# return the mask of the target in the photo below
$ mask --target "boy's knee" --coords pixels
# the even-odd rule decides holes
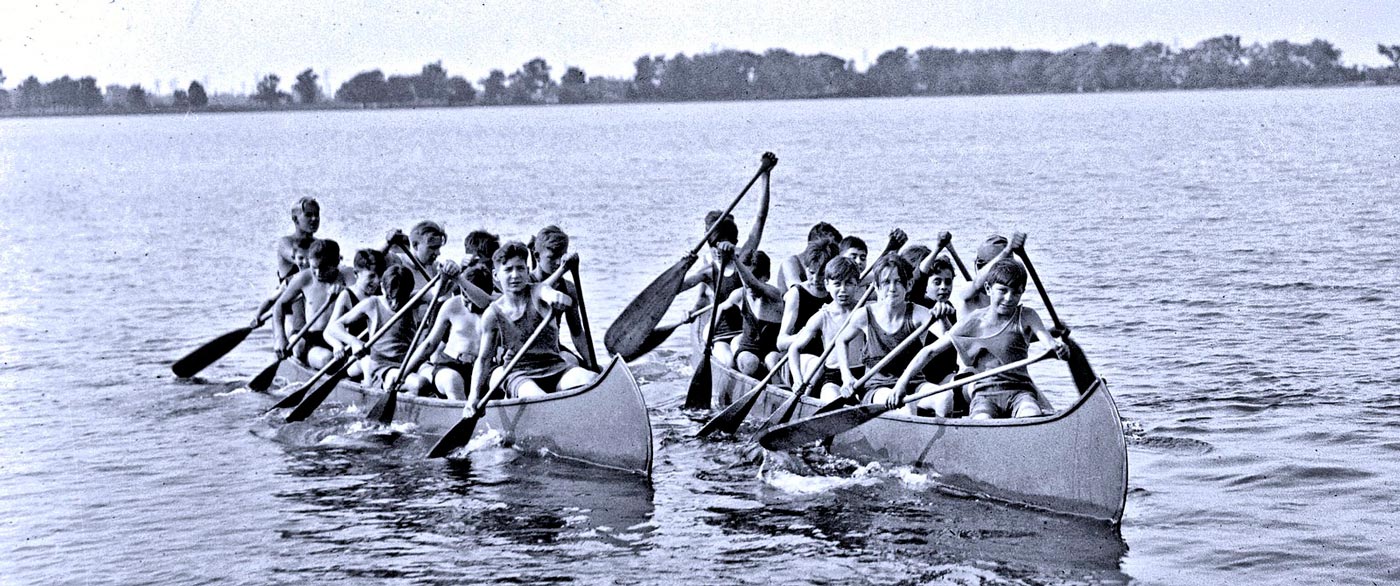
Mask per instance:
[[[569,370],[560,378],[559,386],[561,390],[579,387],[587,385],[593,377],[594,373],[585,369],[576,367]]]

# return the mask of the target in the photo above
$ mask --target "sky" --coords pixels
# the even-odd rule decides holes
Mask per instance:
[[[213,91],[247,91],[263,73],[277,73],[287,84],[301,70],[315,69],[330,90],[359,71],[381,69],[387,74],[418,72],[425,63],[441,60],[448,73],[479,81],[493,68],[510,72],[534,57],[544,57],[557,78],[568,66],[579,66],[589,74],[630,78],[638,56],[704,52],[717,49],[763,50],[780,47],[802,54],[825,52],[856,61],[862,68],[884,51],[898,47],[1009,48],[1059,50],[1091,42],[1137,45],[1153,40],[1185,47],[1221,34],[1241,35],[1245,44],[1283,39],[1301,43],[1320,37],[1340,47],[1345,64],[1385,65],[1376,44],[1400,44],[1400,6],[1380,0],[1201,1],[1193,0],[888,1],[736,0],[571,0],[455,1],[302,0],[264,3],[227,0],[0,0],[0,67],[7,88],[34,74],[43,82],[63,75],[96,77],[101,85],[138,83],[168,93],[173,80],[179,88],[200,79]]]

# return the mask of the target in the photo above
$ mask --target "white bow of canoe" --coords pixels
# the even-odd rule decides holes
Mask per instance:
[[[489,401],[473,437],[495,430],[509,444],[525,451],[545,451],[557,457],[650,476],[652,464],[652,433],[646,405],[638,384],[626,363],[616,356],[589,385],[537,397]],[[397,400],[395,420],[415,423],[422,434],[439,437],[460,420],[465,402],[400,394]],[[385,392],[346,380],[338,384],[327,401],[358,406],[366,412]],[[277,376],[291,382],[306,381],[315,372],[292,360],[284,360]]]
[[[1117,407],[1103,379],[1096,377],[1082,356],[1069,363],[1081,385],[1076,401],[1051,415],[1031,418],[976,420],[961,418],[914,417],[894,410],[835,437],[830,444],[831,453],[852,459],[916,466],[933,473],[933,481],[956,491],[1055,512],[1102,520],[1116,525],[1121,519],[1126,501],[1128,468],[1126,444]],[[756,386],[758,381],[712,360],[714,409],[721,409]],[[792,396],[790,391],[769,384],[747,417],[751,420],[763,421]],[[802,398],[793,419],[809,417],[824,404],[813,398]],[[691,329],[693,356],[700,356],[700,324]]]

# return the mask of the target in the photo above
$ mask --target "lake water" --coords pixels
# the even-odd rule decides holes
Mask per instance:
[[[0,582],[9,583],[733,583],[1194,584],[1394,583],[1400,580],[1400,476],[1399,259],[1400,93],[1393,88],[1032,96],[0,120],[0,523]],[[751,175],[765,149],[780,155],[765,248],[776,256],[798,252],[810,223],[823,218],[875,245],[896,225],[927,241],[946,228],[965,256],[989,233],[1021,230],[1056,306],[1116,395],[1130,438],[1130,492],[1121,529],[944,495],[915,470],[894,468],[763,473],[736,443],[693,440],[699,422],[679,409],[691,371],[683,334],[636,364],[656,432],[653,482],[488,446],[458,465],[420,459],[430,442],[411,433],[386,446],[333,409],[305,424],[283,427],[259,417],[270,399],[238,388],[269,360],[265,330],[193,381],[173,381],[167,367],[186,350],[247,320],[274,283],[273,247],[296,197],[316,196],[324,207],[321,234],[352,248],[380,242],[385,231],[431,217],[446,225],[455,258],[465,231],[482,226],[518,239],[551,222],[565,227],[582,256],[590,314],[601,331],[636,292],[692,244],[704,211],[725,204]],[[736,210],[745,231],[757,198],[752,196]]]

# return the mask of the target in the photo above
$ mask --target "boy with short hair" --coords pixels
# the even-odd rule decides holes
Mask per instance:
[[[778,350],[786,352],[793,344],[796,332],[831,299],[826,287],[824,269],[827,264],[836,254],[836,244],[824,239],[811,241],[799,257],[805,276],[803,280],[789,287],[784,296],[784,308],[781,328],[777,344]],[[814,357],[804,361],[812,368],[817,367],[813,358],[824,350],[821,340],[810,340],[799,347],[799,353]],[[788,365],[790,369],[803,366],[802,362]],[[810,368],[802,373],[810,372]]]
[[[850,259],[856,263],[858,270],[863,272],[866,266],[868,255],[868,250],[866,242],[860,238],[855,236],[847,236],[840,240],[838,246],[838,255],[846,257]]]
[[[320,205],[313,197],[302,197],[292,206],[291,215],[294,226],[294,232],[279,239],[277,247],[278,275],[280,281],[284,281],[297,271],[298,262],[296,256],[298,252],[305,255],[315,240],[314,234],[319,229],[320,215]]]
[[[733,248],[737,243],[737,227],[730,219],[720,219],[712,235],[711,259],[684,277],[680,291],[684,291],[699,285],[703,285],[697,304],[697,309],[714,300],[724,301],[736,290],[741,289],[743,284],[735,262],[724,263],[724,269],[717,284],[714,280],[714,268],[720,264],[720,253],[718,249],[726,244]],[[714,341],[719,342],[729,342],[742,332],[742,320],[737,307],[722,310],[715,326]],[[746,252],[737,249],[732,256],[743,259]]]
[[[531,273],[532,279],[536,282],[541,282],[570,260],[568,235],[557,226],[549,225],[542,229],[531,240],[529,245],[535,266]],[[580,358],[589,346],[589,340],[585,337],[578,305],[577,287],[565,277],[555,283],[555,288],[575,302],[564,309],[562,315],[570,331],[575,354],[565,351],[565,359],[575,366],[581,364]]]
[[[739,308],[742,324],[741,333],[732,339],[732,343],[716,341],[711,355],[726,366],[731,366],[745,374],[756,378],[764,375],[767,368],[776,363],[776,344],[781,325],[783,294],[766,281],[771,275],[770,258],[762,251],[757,251],[753,256],[752,267],[742,261],[734,264],[744,286],[733,291],[717,310],[723,312],[735,307]],[[721,244],[719,250],[722,257],[728,260],[734,253],[733,245]]]
[[[331,318],[329,311],[324,312],[310,325],[297,348],[289,348],[286,322],[288,306],[294,304],[299,297],[304,301],[303,316],[315,316],[323,306],[331,305],[344,288],[355,278],[351,270],[340,266],[341,257],[339,245],[334,240],[315,240],[308,252],[312,268],[297,273],[291,278],[273,305],[273,334],[274,350],[279,358],[285,358],[294,354],[299,361],[324,363],[329,360],[332,351],[323,334]]]
[[[849,366],[847,344],[858,338],[863,339],[865,376],[871,377],[867,382],[865,395],[872,402],[884,401],[899,381],[917,386],[925,384],[921,371],[906,368],[917,353],[918,344],[909,346],[872,376],[871,371],[902,342],[909,337],[926,331],[932,316],[927,309],[912,303],[906,298],[914,268],[901,256],[889,255],[881,258],[872,273],[875,280],[877,300],[856,313],[835,348],[843,381],[841,392],[844,396],[854,392],[853,386],[857,379]],[[942,415],[951,407],[951,391],[935,395]],[[903,381],[901,374],[908,374],[911,380]]]
[[[810,372],[815,365],[800,365],[804,357],[799,350],[812,341],[838,340],[838,334],[860,298],[863,291],[860,282],[861,270],[856,261],[846,256],[838,256],[829,260],[824,268],[825,287],[832,300],[806,321],[802,329],[792,336],[788,350],[790,374],[794,380],[793,387],[800,384],[800,377],[803,372]],[[827,357],[822,376],[813,386],[817,389],[822,401],[828,402],[840,396],[841,382],[841,366],[837,353],[833,351]],[[845,354],[848,360],[858,361],[862,355],[863,340],[854,337],[847,345]],[[863,374],[863,367],[846,363],[848,367],[857,378]]]
[[[490,361],[500,350],[506,359],[524,353],[513,371],[505,374],[506,397],[530,397],[588,384],[595,373],[578,367],[571,367],[561,355],[557,322],[549,319],[540,335],[528,349],[523,345],[554,308],[566,307],[574,302],[562,293],[543,283],[535,283],[531,277],[528,262],[531,253],[524,243],[508,242],[497,251],[493,259],[496,281],[502,286],[502,295],[491,304],[482,315],[479,328],[480,340],[469,393],[463,413],[463,417],[475,417],[477,404],[490,383],[502,375],[501,368],[491,372]]]
[[[470,381],[480,344],[480,317],[489,304],[477,305],[472,299],[489,299],[483,288],[492,286],[492,278],[485,263],[475,263],[462,271],[458,283],[464,294],[453,295],[443,303],[430,329],[406,367],[429,380],[440,394],[454,400],[464,400],[466,396],[466,385]],[[449,272],[456,268],[444,268]]]
[[[447,237],[445,230],[436,222],[425,220],[414,225],[407,237],[399,229],[392,230],[387,237],[390,242],[401,242],[406,238],[412,259],[407,257],[401,250],[389,253],[388,258],[390,265],[399,265],[411,269],[415,289],[420,288],[439,271],[436,263]],[[416,270],[416,265],[422,265],[428,274],[425,276]]]
[[[338,320],[363,300],[380,293],[380,283],[387,264],[384,255],[380,250],[362,249],[356,252],[353,263],[354,281],[337,296],[331,311],[330,323]],[[348,333],[358,336],[367,328],[366,322],[363,320],[347,326]],[[327,360],[309,360],[309,365],[318,369],[324,366]],[[334,352],[340,346],[332,339],[326,339]],[[352,375],[359,374],[355,371]]]
[[[784,261],[780,267],[776,284],[779,290],[785,291],[793,285],[808,279],[808,275],[804,269],[799,254],[790,257]],[[808,240],[809,244],[820,240],[827,241],[834,245],[843,239],[842,233],[828,222],[822,221],[814,225],[809,231]]]
[[[963,363],[975,372],[983,372],[1028,358],[1028,345],[1032,336],[1053,348],[1060,359],[1068,359],[1069,348],[1052,336],[1036,312],[1021,305],[1020,301],[1025,289],[1027,275],[1023,266],[1014,259],[1003,259],[989,265],[981,278],[988,304],[967,314],[944,337],[919,351],[887,399],[887,404],[896,405],[904,397],[913,377],[931,357],[953,347]],[[1019,368],[972,383],[973,387],[969,415],[974,419],[986,419],[998,417],[1031,417],[1043,414],[1039,394],[1025,368]]]
[[[358,352],[365,347],[365,341],[351,334],[346,327],[362,319],[368,320],[369,331],[376,332],[412,298],[415,288],[412,272],[404,266],[396,265],[390,267],[384,272],[380,294],[365,299],[327,327],[326,335],[337,344],[336,356]],[[362,373],[366,385],[387,390],[398,375],[399,369],[416,333],[417,323],[407,314],[389,326],[389,330],[371,347],[368,356],[358,361],[358,371]],[[417,394],[426,388],[428,381],[414,372],[405,377],[402,389]]]

